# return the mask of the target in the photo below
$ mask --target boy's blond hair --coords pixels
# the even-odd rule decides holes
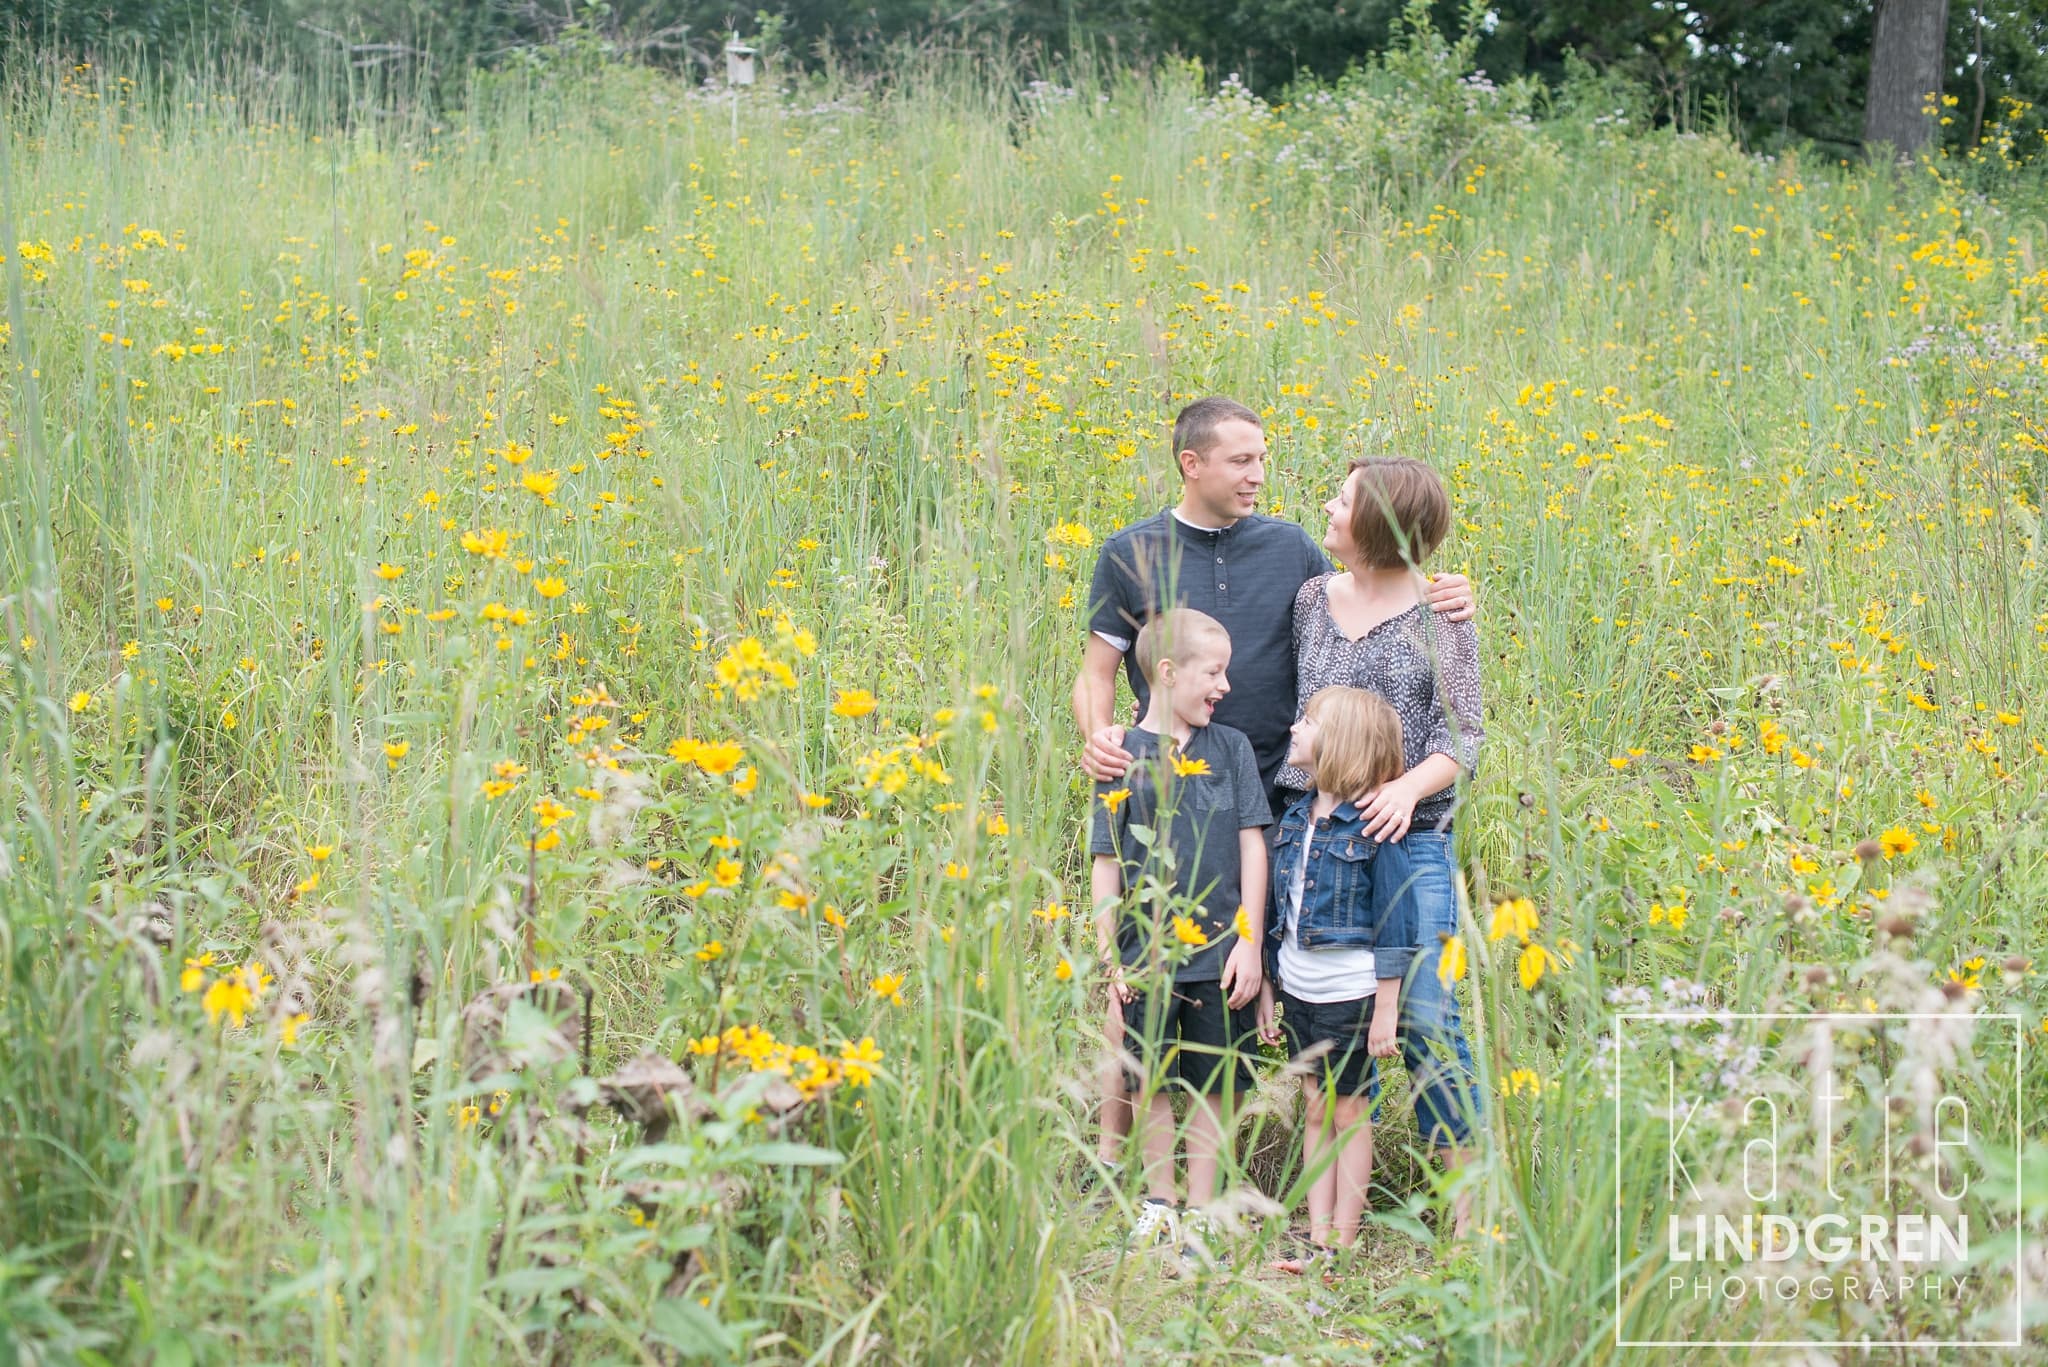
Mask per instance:
[[[1351,536],[1361,561],[1370,568],[1391,569],[1409,565],[1418,566],[1443,542],[1451,526],[1451,505],[1438,474],[1424,462],[1410,457],[1377,457],[1354,461],[1351,469],[1358,477],[1351,513]]]
[[[1314,750],[1309,766],[1316,788],[1351,799],[1400,777],[1406,768],[1401,721],[1395,710],[1377,694],[1354,687],[1332,686],[1318,691],[1307,703],[1304,714],[1317,723]]]
[[[1181,666],[1203,648],[1219,642],[1228,646],[1229,633],[1216,619],[1197,610],[1185,608],[1171,608],[1149,619],[1137,634],[1134,651],[1141,674],[1149,685],[1155,684],[1158,667],[1165,660]]]

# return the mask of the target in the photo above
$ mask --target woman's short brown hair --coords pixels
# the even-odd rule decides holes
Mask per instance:
[[[1451,509],[1447,494],[1436,472],[1422,461],[1407,457],[1376,457],[1354,461],[1350,470],[1358,476],[1351,512],[1351,536],[1359,558],[1368,567],[1382,569],[1421,564],[1442,542],[1450,529]]]
[[[1321,689],[1308,700],[1304,713],[1318,723],[1310,769],[1316,788],[1350,800],[1399,777],[1406,770],[1402,728],[1398,713],[1381,696],[1360,688],[1337,686]]]

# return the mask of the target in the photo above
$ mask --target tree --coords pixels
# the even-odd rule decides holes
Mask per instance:
[[[1890,144],[1902,158],[1912,156],[1934,136],[1937,124],[1948,16],[1948,0],[1878,0],[1864,122],[1864,140],[1867,145]]]

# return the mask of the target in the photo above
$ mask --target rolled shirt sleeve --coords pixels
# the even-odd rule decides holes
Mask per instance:
[[[1476,770],[1478,752],[1484,735],[1479,663],[1475,630],[1470,622],[1447,622],[1439,624],[1435,637],[1438,704],[1433,714],[1429,739],[1430,753],[1442,753],[1454,759],[1468,776]]]
[[[1142,615],[1131,601],[1130,576],[1119,567],[1113,541],[1104,545],[1097,557],[1088,598],[1089,629],[1113,643],[1119,641],[1126,643],[1118,649],[1128,649]]]
[[[1121,839],[1123,832],[1119,829],[1122,824],[1101,799],[1102,795],[1113,790],[1113,784],[1099,780],[1095,785],[1090,826],[1089,851],[1091,855],[1107,855],[1122,856]]]
[[[1373,950],[1375,979],[1406,979],[1420,951],[1418,921],[1415,913],[1416,897],[1397,871],[1389,868],[1388,851],[1383,848],[1373,864],[1371,876],[1374,881],[1372,904],[1376,913]]]
[[[1233,745],[1233,783],[1237,804],[1239,829],[1267,827],[1273,824],[1274,818],[1267,796],[1266,787],[1253,749],[1248,739],[1241,733],[1236,733]]]

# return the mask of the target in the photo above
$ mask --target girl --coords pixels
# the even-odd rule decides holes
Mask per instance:
[[[1367,833],[1367,818],[1353,799],[1398,779],[1405,769],[1400,718],[1382,698],[1356,687],[1331,687],[1316,693],[1292,728],[1287,762],[1312,778],[1312,789],[1293,802],[1280,823],[1272,856],[1273,904],[1278,932],[1267,939],[1268,973],[1260,1004],[1261,1035],[1272,1043],[1281,1035],[1273,1026],[1274,980],[1287,1044],[1301,1072],[1305,1102],[1304,1169],[1314,1175],[1308,1190],[1311,1248],[1305,1256],[1281,1261],[1279,1269],[1299,1274],[1336,1247],[1348,1247],[1357,1239],[1372,1169],[1371,1097],[1376,1091],[1375,1059],[1393,1056],[1403,979],[1418,949],[1409,900],[1382,886],[1374,867],[1381,848]],[[1332,1143],[1342,1143],[1332,1162],[1327,1152]]]

